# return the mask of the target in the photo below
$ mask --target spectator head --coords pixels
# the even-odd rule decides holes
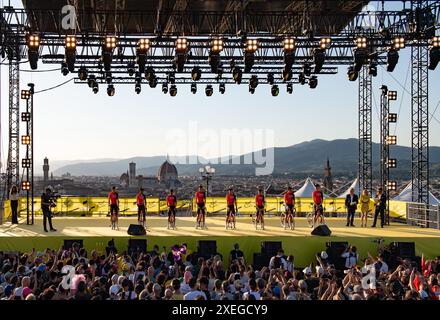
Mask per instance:
[[[202,290],[208,290],[209,281],[207,277],[203,276],[202,276],[199,281],[201,291]]]
[[[28,294],[25,298],[25,300],[36,300],[36,296],[32,293]]]
[[[173,290],[176,291],[180,290],[180,281],[177,279],[173,279],[171,283]]]
[[[277,255],[280,257],[284,256],[284,251],[281,247],[277,252]]]
[[[301,292],[305,292],[307,289],[307,285],[306,281],[302,280],[301,280],[298,282],[298,286]]]
[[[257,287],[257,283],[255,279],[251,278],[251,280],[250,278],[248,284],[251,291],[256,291]]]
[[[147,289],[144,289],[139,295],[139,300],[148,300],[149,298],[149,293]]]
[[[327,260],[326,259],[328,258],[328,255],[326,251],[322,251],[320,255],[321,259]]]
[[[307,276],[311,276],[312,274],[312,270],[310,266],[309,266],[304,269],[303,270],[304,275]]]
[[[239,250],[239,244],[237,243],[234,244],[234,249],[237,250]]]
[[[173,292],[172,290],[168,288],[168,289],[165,290],[165,299],[170,300],[171,300],[173,296]]]
[[[162,291],[162,287],[157,283],[156,282],[153,286],[153,293],[156,297],[160,297]]]
[[[188,283],[188,284],[191,289],[192,290],[196,290],[197,288],[197,279],[195,278],[191,278]]]

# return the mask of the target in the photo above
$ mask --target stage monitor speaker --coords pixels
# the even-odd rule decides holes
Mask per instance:
[[[282,248],[282,242],[280,241],[265,241],[261,242],[261,253],[267,255],[271,257],[277,255],[278,250]]]
[[[131,254],[134,252],[145,253],[147,252],[147,241],[144,239],[129,239],[128,246],[128,253]]]
[[[413,242],[394,242],[393,245],[395,249],[394,255],[395,254],[400,257],[405,258],[412,258],[416,256],[415,247],[415,243]]]
[[[200,240],[197,245],[198,249],[198,254],[206,259],[208,259],[217,254],[217,248],[216,241],[214,240]]]
[[[65,239],[64,241],[64,245],[63,245],[65,250],[67,250],[71,248],[74,243],[78,243],[80,248],[83,248],[83,240],[81,239]]]
[[[329,236],[331,235],[331,231],[327,225],[323,224],[324,225],[319,225],[313,229],[311,233],[312,235],[323,236]]]
[[[253,266],[255,270],[260,270],[264,267],[268,267],[270,262],[271,256],[261,253],[254,253],[253,258]]]
[[[127,232],[129,235],[138,236],[146,235],[146,231],[144,227],[142,225],[134,224],[130,224],[130,225]]]

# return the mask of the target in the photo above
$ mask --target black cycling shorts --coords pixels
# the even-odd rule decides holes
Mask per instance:
[[[287,204],[287,206],[286,204],[287,208],[293,212],[294,205],[292,204]]]
[[[227,208],[228,209],[227,212],[229,214],[235,214],[235,206],[233,205],[228,205]]]
[[[169,218],[171,215],[175,216],[175,206],[169,206],[168,214]]]
[[[314,215],[316,216],[318,212],[319,211],[322,215],[323,211],[323,207],[322,204],[315,204],[314,207]]]
[[[114,204],[111,204],[110,207],[110,213],[113,214],[113,213],[118,214],[118,209],[119,211],[118,205]]]
[[[264,206],[257,206],[257,208],[260,214],[264,214]]]
[[[201,210],[205,210],[205,204],[203,203],[201,204],[197,204],[198,209]]]

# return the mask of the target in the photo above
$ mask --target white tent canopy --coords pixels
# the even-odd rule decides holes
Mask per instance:
[[[360,187],[359,178],[356,178],[347,190],[338,196],[338,198],[346,198],[346,196],[351,192],[349,191],[353,188],[355,190],[355,194],[360,195],[361,192]]]
[[[294,194],[296,198],[311,198],[313,195],[314,190],[315,192],[315,185],[312,180],[308,177],[305,181],[302,187],[295,192]],[[326,197],[328,196],[324,194],[325,198]]]
[[[412,201],[412,182],[410,182],[402,191],[399,195],[392,199],[394,200],[410,202]],[[434,205],[438,205],[440,204],[440,200],[438,200],[430,191],[429,193],[429,204]],[[416,194],[417,196],[417,191]]]

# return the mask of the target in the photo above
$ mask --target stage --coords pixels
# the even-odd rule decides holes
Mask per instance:
[[[286,254],[294,254],[296,265],[301,266],[308,264],[316,253],[325,249],[326,242],[335,241],[346,241],[357,246],[361,257],[365,257],[368,252],[375,253],[377,249],[376,239],[383,238],[385,244],[395,241],[416,242],[416,253],[431,258],[440,254],[440,230],[419,228],[398,223],[394,223],[384,228],[361,228],[359,218],[355,222],[356,227],[345,228],[346,219],[342,218],[327,218],[326,222],[332,231],[332,236],[328,237],[311,236],[310,231],[305,218],[296,218],[296,230],[285,230],[281,228],[279,217],[266,217],[265,222],[265,230],[256,230],[252,224],[249,217],[237,217],[236,230],[225,230],[224,217],[207,217],[207,230],[195,230],[195,217],[176,217],[177,230],[168,230],[166,217],[147,217],[147,236],[139,237],[132,237],[127,234],[128,225],[136,222],[136,218],[119,218],[119,230],[111,230],[109,226],[109,219],[105,217],[57,217],[53,219],[56,232],[44,233],[42,226],[42,218],[36,217],[34,225],[26,225],[24,219],[20,219],[20,225],[4,224],[0,226],[0,251],[31,251],[34,247],[38,252],[48,248],[59,248],[63,243],[63,239],[82,239],[85,247],[89,250],[95,249],[103,251],[109,239],[114,238],[118,249],[122,251],[127,249],[128,238],[147,239],[148,251],[155,245],[170,247],[175,244],[187,243],[190,250],[197,251],[197,240],[217,240],[217,250],[226,258],[234,243],[238,242],[245,253],[247,262],[252,263],[252,254],[260,251],[261,241],[281,241]],[[373,222],[369,219],[368,226]]]

